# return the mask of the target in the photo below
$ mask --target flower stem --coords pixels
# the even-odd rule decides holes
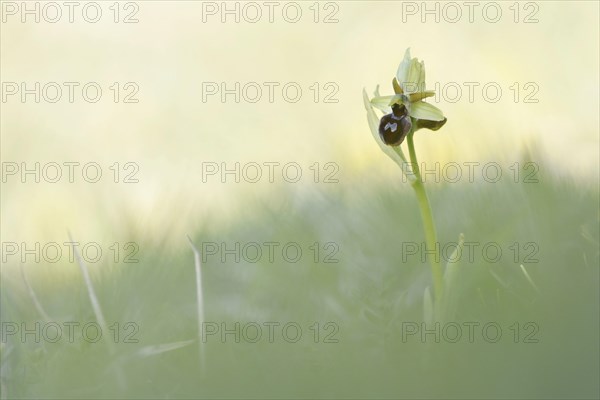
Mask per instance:
[[[427,250],[432,251],[438,249],[437,240],[437,235],[433,219],[433,215],[425,187],[421,176],[414,145],[413,139],[414,131],[411,129],[407,137],[411,166],[416,178],[412,185],[415,191],[419,205],[425,233]],[[439,304],[442,297],[443,287],[443,275],[439,255],[436,251],[433,258],[429,258],[432,272],[434,297],[434,304]]]

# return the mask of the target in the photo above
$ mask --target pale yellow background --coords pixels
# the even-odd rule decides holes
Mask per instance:
[[[138,24],[114,24],[108,14],[97,24],[84,23],[78,14],[77,23],[23,23],[11,16],[1,29],[1,78],[2,82],[96,81],[106,90],[100,103],[22,103],[13,99],[1,104],[2,161],[33,162],[95,161],[102,165],[107,178],[98,183],[22,184],[14,177],[2,187],[2,241],[65,240],[67,228],[84,240],[128,240],[132,234],[148,238],[169,238],[169,242],[185,246],[184,235],[199,229],[205,216],[220,216],[224,224],[259,202],[275,202],[280,190],[291,190],[300,199],[333,189],[304,180],[301,184],[222,184],[215,179],[204,185],[199,177],[201,162],[298,161],[306,175],[314,162],[336,162],[340,166],[338,190],[364,190],[365,183],[380,179],[400,187],[397,167],[375,146],[366,121],[361,92],[364,86],[370,92],[380,83],[382,94],[391,93],[390,83],[406,47],[426,63],[429,88],[436,82],[497,82],[503,89],[502,99],[496,104],[486,103],[477,89],[474,103],[466,101],[466,87],[461,101],[453,104],[442,100],[438,105],[450,122],[438,132],[419,131],[417,145],[423,161],[495,161],[509,166],[529,151],[534,159],[543,163],[545,180],[551,174],[589,184],[598,184],[598,59],[598,2],[538,2],[537,24],[514,23],[510,2],[500,2],[504,15],[499,23],[490,24],[476,10],[474,23],[469,23],[465,14],[459,23],[429,21],[423,24],[416,15],[402,23],[402,2],[366,1],[338,2],[337,24],[313,24],[308,2],[300,3],[305,14],[299,24],[286,23],[276,11],[274,22],[220,24],[217,16],[202,24],[201,2],[139,1]],[[275,103],[222,103],[215,96],[207,103],[201,102],[201,82],[299,82],[305,91],[300,103],[287,104],[277,94]],[[108,167],[115,162],[135,162],[140,165],[139,184],[113,184],[108,178]],[[114,81],[139,83],[139,104],[112,104],[108,88]],[[314,82],[339,84],[338,104],[314,104],[308,87]],[[515,82],[539,84],[538,104],[514,103],[509,87]],[[102,3],[105,13],[111,3]]]

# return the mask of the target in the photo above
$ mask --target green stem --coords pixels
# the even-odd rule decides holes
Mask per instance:
[[[416,178],[412,185],[417,197],[423,222],[425,233],[427,249],[431,251],[438,248],[437,243],[437,235],[433,219],[432,211],[424,184],[421,176],[413,141],[414,131],[410,131],[407,138],[411,165]],[[433,279],[434,299],[434,304],[439,304],[443,291],[443,274],[438,252],[436,252],[433,257],[429,257]]]

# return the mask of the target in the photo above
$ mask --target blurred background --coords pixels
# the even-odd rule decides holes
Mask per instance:
[[[514,23],[515,11],[502,4],[500,22],[490,23],[496,9],[479,6],[472,11],[474,23],[469,23],[469,8],[461,7],[461,20],[452,24],[454,11],[438,3],[439,14],[425,14],[419,2],[416,12],[401,2],[356,2],[319,4],[319,20],[336,18],[338,23],[314,23],[312,4],[301,3],[302,17],[296,24],[283,20],[283,3],[273,11],[273,24],[268,22],[268,7],[261,7],[262,19],[255,23],[244,22],[253,16],[245,3],[237,3],[239,23],[235,23],[235,15],[224,14],[219,2],[215,16],[203,11],[202,2],[150,2],[138,3],[138,10],[120,5],[121,21],[131,14],[139,23],[114,23],[114,11],[103,5],[103,17],[95,24],[85,22],[78,7],[70,24],[66,8],[60,22],[22,23],[19,14],[6,16],[2,28],[2,82],[60,83],[65,92],[58,103],[21,101],[18,93],[2,104],[2,157],[4,161],[39,163],[76,161],[99,163],[106,175],[114,162],[139,164],[138,184],[113,184],[104,179],[92,185],[79,179],[73,184],[22,184],[20,179],[7,178],[3,194],[3,233],[16,240],[33,235],[51,238],[63,235],[66,227],[84,234],[100,234],[121,224],[123,216],[144,222],[137,226],[145,233],[162,236],[165,232],[178,241],[208,215],[217,213],[227,221],[252,199],[271,199],[274,186],[222,184],[220,179],[201,180],[202,162],[298,162],[306,174],[311,164],[333,162],[339,165],[340,185],[351,186],[374,179],[387,183],[398,178],[398,173],[373,142],[367,127],[361,93],[365,87],[370,95],[379,83],[383,94],[392,93],[391,81],[407,46],[415,57],[426,61],[428,88],[447,86],[447,95],[436,102],[450,120],[439,133],[420,132],[418,139],[420,158],[425,162],[497,162],[510,167],[523,152],[533,152],[545,161],[545,172],[579,182],[598,181],[598,43],[597,4],[590,2],[537,4],[537,9],[519,5],[518,21],[535,18],[539,23]],[[226,83],[228,89],[251,82],[259,83],[264,92],[258,103],[236,102],[232,94],[222,103],[219,92],[202,101],[202,82]],[[121,100],[134,89],[122,88],[127,81],[138,84],[137,103],[113,103],[113,82],[121,83]],[[104,91],[97,104],[81,99],[81,86],[96,81]],[[280,90],[288,82],[297,82],[304,92],[297,103],[287,103]],[[503,92],[496,103],[486,100],[483,87],[490,82],[498,85]],[[69,104],[65,82],[80,82],[76,100]],[[315,189],[314,180],[304,179],[288,188],[301,191]],[[271,104],[263,82],[279,82]],[[320,102],[314,103],[314,82],[320,86]],[[238,192],[252,192],[245,202],[239,202]],[[474,82],[472,102],[466,82]],[[323,103],[327,94],[338,103]],[[337,85],[325,90],[328,81]],[[488,98],[496,97],[491,87]],[[236,2],[226,5],[234,11]]]
[[[108,255],[90,269],[109,321],[136,321],[141,326],[139,347],[122,345],[134,355],[118,362],[126,384],[115,384],[115,363],[106,353],[106,346],[2,342],[3,397],[598,397],[599,3],[587,2],[481,2],[471,10],[460,2],[280,2],[271,10],[262,3],[170,1],[98,2],[102,14],[97,23],[87,22],[82,14],[86,1],[73,10],[74,22],[68,22],[68,7],[61,5],[62,18],[54,24],[55,9],[44,2],[2,2],[1,35],[2,321],[40,321],[19,268],[24,269],[46,312],[54,321],[95,319],[76,263],[20,262],[19,255],[8,255],[4,243],[68,242],[67,230],[76,241],[100,243],[107,255],[113,242],[138,244],[137,263],[112,262]],[[432,347],[429,342],[409,345],[397,341],[401,322],[421,320],[423,291],[430,281],[429,269],[419,258],[402,262],[398,244],[408,241],[423,241],[423,229],[409,183],[403,182],[399,168],[381,152],[371,136],[362,99],[362,88],[370,95],[379,84],[381,95],[392,94],[391,81],[407,47],[413,56],[426,61],[427,89],[435,89],[439,96],[430,100],[444,112],[449,122],[439,132],[421,130],[415,136],[420,161],[430,167],[458,163],[498,163],[503,179],[491,184],[475,169],[475,182],[427,182],[441,242],[456,241],[461,232],[468,240],[500,243],[507,255],[496,265],[481,259],[465,268],[460,321],[502,321],[504,327],[536,320],[543,338],[539,346],[484,344]],[[197,343],[146,358],[130,349],[196,339],[194,267],[187,234],[197,243],[299,242],[305,250],[313,243],[337,245],[337,264],[323,264],[306,255],[299,264],[205,261],[206,314],[215,321],[336,321],[340,329],[340,346],[216,343],[212,355],[207,353],[211,369],[198,365]],[[97,163],[103,173],[98,183],[87,183],[76,168],[74,182],[67,182],[67,166],[56,184],[21,174],[23,164]],[[537,243],[539,262],[524,265],[535,285],[532,285],[518,266],[526,261],[519,256],[514,261],[509,246]],[[33,94],[21,101],[22,81],[30,89],[57,81],[64,93],[55,104],[46,100],[55,96],[52,87],[35,103]],[[221,167],[262,165],[262,179],[255,183],[241,173],[240,183]],[[303,174],[296,183],[282,176],[282,167],[276,167],[272,183],[265,163],[293,164]],[[98,102],[83,100],[80,88],[93,81],[103,90]],[[302,88],[297,102],[286,101],[285,84]],[[239,103],[233,93],[221,100],[221,84],[231,91],[239,81]],[[525,181],[527,161],[535,164],[535,183]],[[72,103],[63,82],[77,82]],[[39,24],[34,15],[22,15],[24,5],[41,13]],[[253,103],[256,84],[262,89],[262,98]],[[264,82],[274,82],[273,101]]]

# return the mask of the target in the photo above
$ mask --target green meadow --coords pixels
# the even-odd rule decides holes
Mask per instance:
[[[599,397],[599,231],[598,187],[551,177],[541,165],[538,182],[526,183],[505,179],[497,183],[427,184],[443,253],[450,254],[461,233],[473,251],[461,253],[453,286],[453,310],[439,325],[423,323],[423,292],[432,283],[417,202],[406,183],[369,180],[352,184],[320,187],[303,196],[285,186],[274,186],[268,201],[238,199],[242,207],[234,221],[223,223],[216,212],[189,235],[201,253],[203,324],[199,333],[194,255],[184,236],[176,247],[139,237],[135,263],[107,262],[86,265],[108,330],[99,337],[93,328],[83,335],[82,325],[98,321],[77,262],[56,264],[10,262],[3,267],[1,301],[2,325],[2,398],[587,398]],[[63,324],[78,321],[71,341]],[[62,326],[62,336],[54,342],[56,325]]]
[[[114,1],[88,2],[1,1],[0,6],[0,182],[0,399],[600,399],[600,297],[599,76],[600,1],[550,1],[442,2],[420,1]],[[426,163],[410,169],[400,161]]]

